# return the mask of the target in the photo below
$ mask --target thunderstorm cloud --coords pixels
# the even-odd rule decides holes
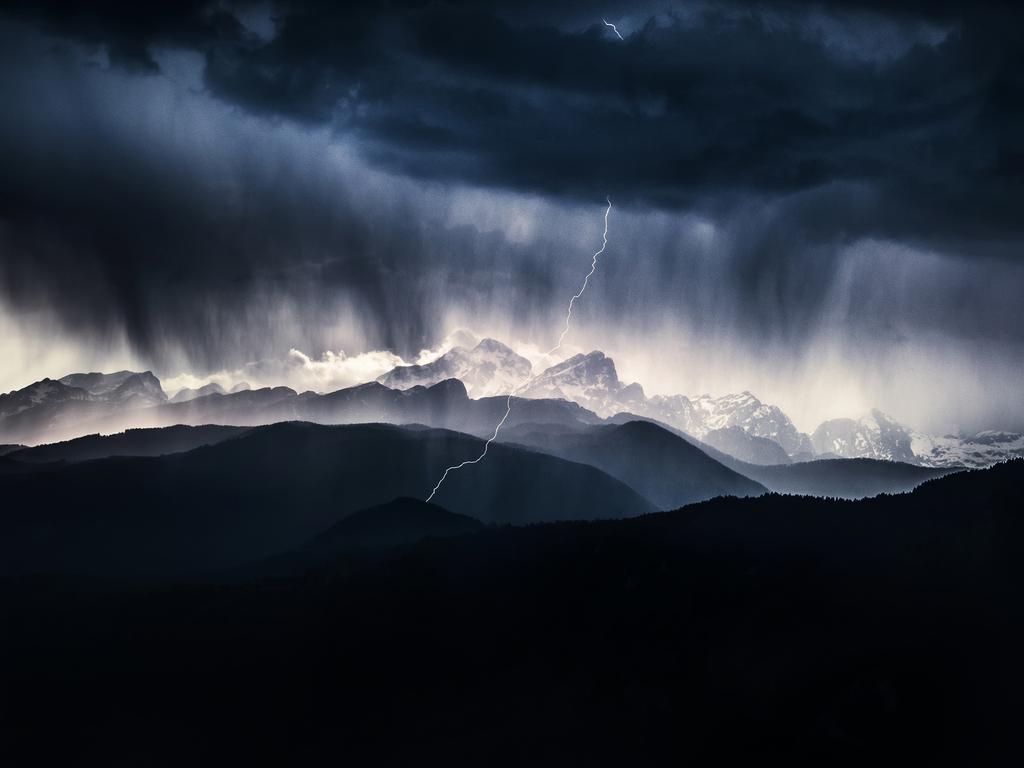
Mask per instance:
[[[5,390],[61,371],[43,365],[88,365],[112,354],[167,375],[208,375],[274,359],[315,379],[340,361],[410,359],[460,325],[544,349],[599,239],[605,194],[616,201],[607,259],[581,307],[574,345],[602,348],[653,391],[754,389],[807,420],[877,404],[920,426],[940,429],[1024,426],[1020,370],[1024,369],[1024,219],[1019,215],[1024,175],[1024,10],[1014,3],[777,2],[756,3],[509,4],[448,2],[96,3],[70,12],[61,2],[5,3],[0,15],[0,324]]]

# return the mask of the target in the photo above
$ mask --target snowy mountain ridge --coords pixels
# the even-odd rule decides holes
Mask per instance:
[[[504,344],[492,339],[484,339],[471,349],[463,346],[453,347],[434,361],[423,365],[399,366],[377,378],[378,382],[392,388],[407,389],[417,385],[430,386],[446,379],[456,378],[462,381],[471,397],[478,398],[509,393],[529,377],[532,367],[530,361],[516,353]]]
[[[869,458],[938,467],[964,466],[981,467],[1024,454],[1024,434],[990,431],[971,436],[931,436],[912,431],[876,408],[860,419],[827,419],[811,435],[801,432],[778,406],[765,403],[748,391],[720,396],[646,395],[640,384],[620,382],[613,359],[598,350],[573,356],[542,371],[530,382],[531,363],[495,339],[486,339],[472,350],[456,346],[429,365],[397,367],[377,380],[391,387],[406,388],[419,384],[431,385],[451,376],[463,380],[472,398],[506,393],[527,383],[518,395],[531,398],[555,398],[574,402],[607,419],[623,412],[657,420],[677,428],[717,448],[752,463],[774,464],[787,460],[808,460],[816,457]]]
[[[933,436],[910,430],[876,408],[859,419],[841,418],[823,421],[810,436],[800,431],[778,406],[765,403],[748,391],[720,396],[646,395],[641,384],[621,382],[613,360],[599,350],[573,356],[533,375],[532,362],[497,340],[467,338],[427,364],[398,366],[378,378],[378,383],[399,391],[455,379],[474,400],[513,393],[526,398],[565,400],[604,418],[628,419],[630,415],[663,422],[747,463],[771,465],[823,458],[866,458],[936,467],[983,467],[1024,454],[1024,433],[990,430],[970,435]],[[76,434],[80,426],[114,414],[129,412],[143,424],[151,408],[169,403],[158,378],[150,372],[121,371],[114,373],[72,373],[58,380],[44,379],[0,397],[0,442],[34,442]],[[196,389],[182,389],[169,401],[176,406],[207,399],[229,397],[219,385],[210,384]],[[232,389],[232,395],[250,388],[242,382]],[[246,412],[252,409],[240,400],[230,402]]]
[[[484,339],[472,350],[457,345],[430,364],[398,367],[376,379],[384,385],[403,389],[418,385],[428,386],[452,377],[461,379],[472,397],[506,394],[519,387],[518,395],[535,399],[553,398],[574,402],[605,418],[624,412],[659,420],[701,439],[713,433],[733,446],[743,438],[734,432],[726,434],[723,430],[738,426],[751,438],[765,438],[778,444],[787,456],[810,455],[812,449],[809,437],[799,431],[780,408],[763,403],[749,392],[714,398],[708,395],[691,398],[681,395],[647,397],[640,384],[620,382],[613,359],[598,350],[573,356],[542,371],[530,380],[532,366],[528,360],[494,339]],[[748,440],[743,452],[750,458],[761,455],[764,463],[775,463],[779,454],[754,440]]]

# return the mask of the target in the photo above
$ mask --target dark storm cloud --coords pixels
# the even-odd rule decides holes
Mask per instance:
[[[172,342],[187,348],[192,363],[201,369],[234,365],[299,344],[314,350],[350,347],[358,334],[362,345],[408,352],[420,349],[446,330],[437,326],[445,301],[484,296],[497,263],[534,264],[537,279],[532,289],[519,297],[527,304],[546,299],[545,252],[527,253],[492,233],[446,228],[445,222],[421,215],[407,185],[372,178],[356,164],[331,158],[329,136],[303,133],[250,120],[163,79],[108,72],[82,64],[77,55],[24,39],[19,30],[0,29],[0,90],[12,108],[0,122],[0,296],[19,313],[51,310],[69,333],[89,338],[124,332],[139,353],[156,356]],[[359,332],[340,336],[330,325],[355,316]],[[456,260],[458,280],[448,281],[436,273]],[[281,311],[293,315],[296,328],[282,327]],[[33,63],[27,74],[15,65]]]
[[[78,5],[56,2],[5,3],[4,7],[12,18],[37,22],[49,31],[91,44],[105,46],[111,60],[130,69],[157,72],[158,67],[148,47],[154,43],[206,46],[244,38],[244,31],[236,17],[204,0],[158,0],[154,2],[138,3],[101,0],[87,5]]]
[[[869,183],[880,199],[876,213],[853,223],[846,233],[926,240],[947,249],[993,247],[1022,235],[1016,202],[1024,167],[1024,51],[1016,39],[1022,14],[1010,4],[888,3],[681,5],[676,13],[627,6],[629,37],[620,44],[599,21],[612,10],[573,3],[552,12],[537,4],[309,3],[275,4],[276,33],[268,40],[246,31],[224,6],[172,4],[143,12],[106,4],[71,16],[33,3],[24,13],[62,34],[107,45],[120,61],[153,68],[149,45],[186,46],[206,54],[205,85],[220,98],[258,113],[282,116],[356,136],[371,160],[408,174],[590,198],[595,188],[612,190],[622,201],[676,207],[715,207],[748,196],[774,196],[842,181]],[[895,44],[897,55],[879,61],[877,52]],[[937,32],[928,40],[918,33],[926,22]],[[870,35],[879,25],[888,25],[888,39]],[[808,25],[811,12],[821,23]]]

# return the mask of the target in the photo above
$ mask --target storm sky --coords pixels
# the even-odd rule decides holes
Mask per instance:
[[[914,428],[937,431],[1024,427],[1024,47],[1020,43],[1024,13],[1016,3],[578,3],[91,3],[79,10],[37,0],[0,6],[0,391],[75,370],[146,366],[166,378],[243,370],[280,371],[283,383],[342,385],[438,345],[457,327],[495,336],[525,351],[550,347],[600,238],[605,195],[613,200],[608,248],[575,318],[568,351],[603,350],[616,359],[622,379],[641,381],[649,392],[722,393],[746,389],[784,408],[802,429],[878,406]],[[621,42],[601,19],[617,24]]]

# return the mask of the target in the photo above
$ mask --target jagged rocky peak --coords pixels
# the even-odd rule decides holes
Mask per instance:
[[[71,373],[59,379],[60,383],[70,387],[74,387],[82,389],[93,395],[101,395],[113,390],[127,378],[133,374],[133,372],[126,370],[107,374],[98,372],[82,373]]]
[[[464,383],[470,395],[474,398],[504,394],[512,391],[530,376],[532,368],[531,363],[506,345],[494,339],[487,338],[480,341],[470,349],[460,346],[453,347],[433,362],[421,365],[400,366],[379,377],[377,381],[389,387],[403,389],[418,385],[429,386],[455,377]]]
[[[693,414],[696,407],[691,399],[684,395],[655,395],[647,399],[647,406],[650,416],[675,426],[688,432],[686,425],[695,421]]]
[[[703,440],[711,432],[738,427],[752,437],[768,439],[779,445],[790,456],[813,450],[808,436],[798,430],[786,414],[777,406],[765,404],[750,392],[745,390],[739,393],[715,397],[705,394],[689,399],[682,395],[652,398],[649,403],[652,417],[661,419]],[[718,437],[737,445],[736,432]]]
[[[56,380],[47,378],[0,397],[0,442],[40,442],[43,438],[58,439],[76,435],[78,425],[97,418],[108,416],[116,411],[133,411],[165,403],[167,399],[158,379],[150,372],[121,371],[116,373],[73,373]]]
[[[713,430],[740,427],[753,438],[762,438],[776,442],[787,455],[809,455],[814,451],[809,436],[799,431],[780,408],[763,403],[749,391],[717,397],[704,395],[691,399],[681,395],[647,397],[640,383],[624,383],[619,378],[614,360],[599,349],[574,355],[544,370],[519,395],[530,398],[561,399],[574,402],[606,418],[624,412],[659,420],[701,438]],[[498,340],[488,338],[480,341],[471,349],[456,346],[430,364],[396,368],[377,379],[384,385],[399,388],[432,384],[447,378],[462,379],[472,397],[509,393],[529,378],[530,363]],[[771,447],[747,442],[762,455],[780,457]],[[728,438],[733,444],[741,442],[736,434]]]
[[[108,400],[140,406],[153,405],[159,404],[167,401],[167,397],[158,378],[150,372],[146,371],[128,376],[115,388],[105,396]]]
[[[97,372],[68,374],[60,379],[61,384],[84,390],[96,399],[113,402],[129,402],[140,405],[150,405],[165,402],[167,398],[157,377],[150,371],[138,372],[124,370],[114,373],[103,373]]]
[[[701,395],[697,400],[704,401],[708,401],[716,403],[719,408],[756,408],[762,405],[761,401],[757,398],[748,390],[744,390],[739,393],[729,394],[716,398],[712,398],[708,395]]]
[[[509,347],[501,342],[491,338],[484,338],[474,348],[477,352],[504,355],[515,355],[514,351]]]
[[[845,458],[868,458],[917,463],[917,459],[912,447],[912,437],[909,431],[893,419],[877,409],[872,409],[868,414],[856,420],[847,418],[833,419],[822,423],[814,432],[811,438],[814,449],[817,454],[832,455]]]
[[[1024,434],[1014,432],[989,430],[970,435],[947,435],[940,437],[930,436],[915,432],[911,433],[912,449],[919,462],[928,466],[945,467],[962,466],[976,468],[985,467],[1009,459],[1024,456]]]
[[[503,343],[491,338],[485,338],[469,351],[459,347],[451,351],[460,350],[457,354],[468,362],[472,362],[488,367],[492,367],[496,370],[506,368],[512,373],[529,375],[532,366],[528,360]]]
[[[614,361],[598,349],[587,354],[578,354],[545,370],[537,380],[556,380],[571,381],[582,384],[616,387],[620,384],[615,366]]]
[[[755,442],[761,438],[775,442],[784,454],[791,455],[812,452],[810,438],[799,431],[779,407],[766,405],[748,391],[717,397],[704,395],[691,399],[681,395],[656,395],[648,398],[639,384],[624,384],[619,380],[613,359],[596,349],[588,354],[576,355],[544,371],[524,394],[530,397],[547,397],[571,400],[603,416],[611,416],[624,411],[665,422],[701,439],[711,431],[738,427],[750,436],[751,440],[741,441],[735,433],[723,438],[737,445],[743,442],[747,449],[779,461],[784,460],[779,451]]]
[[[544,370],[524,393],[525,397],[562,399],[574,402],[604,417],[609,417],[621,412],[641,410],[646,400],[642,387],[638,384],[623,385],[619,380],[614,361],[598,349],[587,354],[578,354]]]
[[[190,401],[191,400],[213,394],[225,394],[225,390],[221,385],[214,382],[207,384],[195,389],[188,388],[184,388],[180,390],[171,398],[170,402],[174,403]],[[237,391],[233,389],[232,392]]]
[[[131,377],[140,375],[141,373],[127,370],[124,370],[112,373],[91,372],[87,373],[72,373],[60,378],[61,383],[86,390],[92,395],[101,396],[111,393]],[[151,376],[151,372],[145,372]]]
[[[70,386],[57,380],[45,378],[20,389],[4,394],[0,394],[0,417],[7,417],[38,406],[45,406],[75,400],[89,400],[94,397],[83,388]]]
[[[124,404],[141,407],[166,402],[166,395],[163,391],[158,378],[150,372],[121,371],[116,373],[106,374],[97,372],[85,373],[73,373],[56,380],[45,378],[19,390],[0,396],[0,416],[6,417],[33,408],[44,406],[55,406],[65,402],[84,401]]]
[[[82,388],[66,384],[59,380],[45,378],[24,388],[11,393],[11,395],[22,394],[34,404],[42,404],[48,402],[70,399],[88,399],[90,393]]]
[[[847,458],[872,458],[905,462],[934,467],[986,467],[1008,459],[1024,456],[1024,434],[1003,431],[988,431],[970,435],[933,436],[910,430],[879,409],[874,409],[859,419],[841,418],[824,421],[813,433],[812,440],[817,455]]]

